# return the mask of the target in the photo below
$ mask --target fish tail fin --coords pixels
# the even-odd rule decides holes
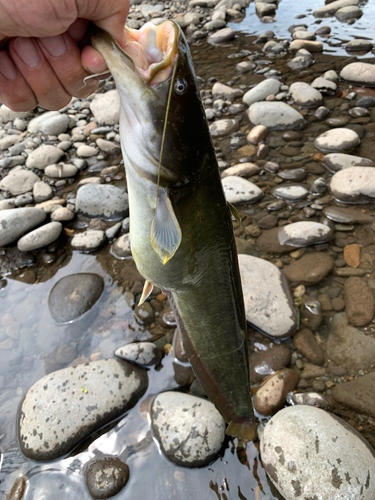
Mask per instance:
[[[257,435],[256,429],[256,425],[254,421],[240,422],[236,422],[232,420],[229,424],[226,430],[226,434],[232,436],[248,441],[254,441]]]

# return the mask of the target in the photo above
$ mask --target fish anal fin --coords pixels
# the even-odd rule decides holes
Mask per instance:
[[[229,424],[226,430],[226,434],[232,436],[248,441],[254,441],[257,435],[256,429],[256,425],[254,421],[240,422],[236,422],[232,420]]]
[[[145,302],[152,292],[154,284],[149,280],[146,280],[143,288],[142,295],[141,297],[138,305],[142,305]]]

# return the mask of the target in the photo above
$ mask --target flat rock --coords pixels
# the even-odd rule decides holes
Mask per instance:
[[[233,133],[239,129],[239,121],[232,119],[222,119],[214,122],[209,125],[209,129],[210,133],[213,137],[222,137],[229,134]]]
[[[233,204],[248,203],[254,203],[262,198],[264,194],[262,190],[254,184],[247,180],[237,176],[228,176],[223,179],[222,182],[223,187],[225,196],[228,202]]]
[[[323,97],[321,93],[310,85],[304,82],[295,82],[290,86],[289,91],[292,97],[296,104],[302,107],[317,107],[323,104]]]
[[[339,9],[347,6],[356,5],[359,3],[359,0],[336,0],[336,1],[328,3],[328,4],[314,11],[313,14],[316,17],[320,18],[333,16],[336,12]]]
[[[375,418],[374,383],[375,385],[375,371],[351,381],[337,385],[332,390],[332,395],[336,403],[355,411],[356,413],[365,414]]]
[[[28,391],[23,401],[20,414],[19,433],[21,450],[28,458],[45,461],[57,458],[67,453],[82,440],[96,430],[118,417],[135,404],[146,390],[148,383],[147,372],[122,360],[107,359],[65,368],[47,375],[34,384]]]
[[[276,488],[285,498],[290,500],[295,498],[321,500],[361,499],[370,500],[375,497],[375,454],[371,447],[353,428],[337,417],[319,408],[303,405],[296,405],[281,410],[269,420],[261,437],[260,446],[261,458],[268,476]]]
[[[363,279],[354,276],[347,279],[344,286],[345,293],[346,315],[350,323],[355,326],[364,326],[371,322],[373,318],[375,310],[375,301],[373,293],[371,289]]]
[[[258,165],[248,162],[244,162],[246,163],[241,163],[228,168],[224,170],[221,174],[221,178],[224,178],[230,176],[238,176],[249,177],[253,175],[255,175],[259,173],[260,169]]]
[[[58,163],[65,153],[60,148],[50,145],[42,145],[30,153],[26,161],[26,167],[31,169],[35,168],[43,171],[45,167],[52,164]]]
[[[120,100],[119,95],[117,90],[110,90],[103,94],[96,94],[94,100],[91,102],[90,107],[92,113],[95,119],[95,122],[99,125],[114,125],[119,123],[120,109]]]
[[[338,153],[350,150],[360,144],[360,140],[358,134],[354,131],[350,129],[346,128],[336,128],[329,130],[318,136],[313,145],[320,151],[324,153]]]
[[[333,239],[333,230],[328,226],[321,223],[310,221],[302,221],[289,224],[282,227],[279,232],[279,241],[281,245],[290,245],[298,248],[329,241]]]
[[[304,199],[310,193],[306,188],[299,184],[289,184],[277,186],[272,189],[272,195],[277,198],[282,199],[288,201],[298,201]]]
[[[340,77],[345,80],[353,83],[373,87],[375,86],[375,65],[369,63],[359,62],[355,62],[347,65],[342,69],[340,73]]]
[[[332,257],[319,252],[314,252],[303,255],[302,257],[283,268],[283,272],[290,281],[305,285],[313,285],[318,283],[324,279],[329,274],[333,268],[334,264]]]
[[[295,247],[288,245],[281,245],[279,241],[279,237],[278,237],[280,229],[279,226],[268,230],[264,230],[257,240],[257,246],[261,252],[270,253],[288,253],[295,250]]]
[[[329,171],[333,173],[343,169],[352,167],[363,166],[374,167],[375,163],[371,160],[366,158],[346,154],[338,153],[331,153],[324,156],[321,161],[322,165]]]
[[[0,247],[7,245],[15,241],[26,232],[29,231],[43,222],[46,217],[46,213],[43,209],[31,207],[26,207],[24,208],[18,208],[0,211]]]
[[[142,366],[148,366],[159,365],[162,357],[161,351],[156,345],[151,342],[140,342],[136,343],[130,343],[116,349],[114,355],[131,362],[133,362]]]
[[[353,203],[363,203],[370,202],[375,200],[375,169],[371,167],[350,167],[335,173],[332,177],[330,185],[331,194],[339,201]]]
[[[211,402],[191,395],[171,391],[157,395],[152,405],[151,416],[152,429],[160,444],[162,450],[168,458],[179,465],[190,467],[198,467],[206,465],[217,458],[225,437],[225,423],[222,417]]]
[[[337,10],[335,13],[336,18],[340,21],[347,21],[360,18],[363,14],[362,10],[359,7],[355,6],[347,6]]]
[[[243,95],[243,90],[236,88],[230,87],[219,82],[216,82],[213,86],[212,90],[212,94],[214,98],[219,98],[221,97],[230,100],[232,100]]]
[[[364,39],[354,39],[347,43],[346,47],[344,48],[348,51],[369,51],[373,48],[373,44],[370,40]]]
[[[17,245],[18,249],[23,252],[26,252],[38,249],[48,245],[57,240],[61,233],[62,229],[62,224],[59,222],[50,222],[28,233],[24,236],[19,239]]]
[[[39,131],[47,135],[58,135],[67,131],[70,123],[70,119],[68,115],[59,113],[58,111],[49,111],[31,120],[28,125],[28,130],[31,134]]]
[[[249,119],[253,125],[263,125],[267,127],[271,130],[284,130],[293,129],[293,130],[302,128],[306,122],[302,115],[296,110],[284,102],[270,101],[263,102],[257,102],[252,104],[249,109]]]
[[[302,40],[293,40],[290,45],[289,48],[292,52],[294,51],[298,51],[302,49],[304,49],[310,52],[322,52],[323,50],[323,43],[318,41]]]
[[[349,325],[348,320],[345,313],[337,313],[334,317],[331,326],[331,330],[327,344],[327,351],[328,357],[338,365],[350,370],[357,370],[370,368],[374,361],[375,353],[375,339],[363,333],[356,328]]]
[[[71,245],[73,249],[90,252],[90,251],[94,251],[104,244],[106,240],[106,235],[104,231],[100,230],[89,230],[84,232],[74,235],[71,241]]]
[[[20,170],[12,171],[1,180],[0,185],[0,190],[12,192],[10,193],[15,196],[32,191],[33,187],[35,183],[40,181],[39,176],[32,172],[27,170]]]
[[[216,44],[226,42],[234,39],[235,37],[235,31],[231,28],[224,28],[222,29],[215,32],[215,33],[208,37],[208,42],[214,44]]]
[[[247,321],[268,335],[277,338],[284,338],[293,335],[297,328],[297,313],[290,293],[288,284],[284,276],[276,266],[269,262],[254,256],[239,254],[239,261],[246,315]]]
[[[50,293],[48,302],[51,315],[54,320],[58,323],[67,323],[75,320],[93,307],[102,294],[104,287],[103,279],[99,275],[91,273],[79,273],[66,276],[62,278],[55,284]]]
[[[373,217],[369,214],[363,212],[354,208],[349,208],[333,206],[329,206],[323,210],[323,214],[329,219],[335,222],[343,224],[348,224],[357,223],[364,224],[373,222]]]
[[[94,458],[87,463],[84,467],[86,483],[91,496],[96,499],[105,499],[117,495],[127,483],[129,479],[129,466],[117,457],[106,456],[99,458]]]
[[[125,191],[115,186],[109,185],[87,184],[80,187],[77,192],[76,206],[76,210],[88,216],[108,220],[117,220],[125,218],[128,214],[128,196]]]
[[[282,84],[277,79],[269,78],[264,80],[251,89],[246,92],[243,97],[243,101],[246,105],[250,106],[252,104],[256,102],[262,101],[271,94],[276,95],[279,91]]]

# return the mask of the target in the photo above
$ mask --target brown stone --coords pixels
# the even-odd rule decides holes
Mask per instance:
[[[332,270],[334,263],[333,259],[324,253],[312,252],[304,255],[298,260],[285,267],[283,271],[287,278],[291,281],[306,285],[318,284]],[[260,237],[258,241],[259,244]]]
[[[304,329],[297,332],[293,337],[293,341],[296,348],[303,356],[313,363],[317,365],[321,365],[324,361],[324,356],[322,350],[316,340],[312,332],[308,329]]]
[[[291,353],[289,347],[284,344],[277,344],[271,343],[266,350],[256,351],[249,356],[250,376],[250,382],[252,385],[261,381],[272,373],[288,365],[290,361]]]
[[[265,253],[288,253],[296,249],[295,247],[288,245],[281,245],[279,242],[278,235],[280,230],[279,227],[272,228],[274,229],[265,230],[261,236],[257,239],[257,244],[260,250]]]
[[[255,156],[257,149],[255,146],[247,145],[240,147],[237,151],[240,156],[247,157],[251,157]]]
[[[334,311],[339,312],[345,309],[345,302],[343,298],[342,297],[338,297],[333,299],[332,299],[331,303],[334,310]]]
[[[292,369],[284,368],[284,369],[276,373],[270,377],[264,382],[256,393],[253,400],[254,408],[263,415],[268,416],[275,414],[283,405],[286,397],[289,392],[294,390],[298,382],[298,373]]]
[[[360,245],[356,244],[345,245],[343,253],[344,259],[347,265],[353,268],[358,268],[360,264]]]
[[[350,323],[356,326],[363,326],[369,323],[373,318],[375,310],[375,299],[372,291],[365,281],[358,277],[351,277],[346,280],[344,287],[345,293],[346,313]]]
[[[374,396],[375,378],[375,372],[371,373],[349,382],[340,384],[332,389],[332,395],[335,401],[345,407],[353,410],[359,413],[368,415],[375,418],[375,400]]]
[[[301,378],[306,379],[310,379],[318,377],[321,377],[325,375],[325,368],[320,366],[314,365],[316,364],[305,363],[304,368],[301,374]]]

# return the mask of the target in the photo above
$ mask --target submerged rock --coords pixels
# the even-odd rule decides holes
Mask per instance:
[[[346,128],[337,128],[326,131],[322,134],[318,136],[313,145],[320,151],[324,153],[329,153],[340,152],[350,150],[359,145],[360,141],[358,134],[354,131],[350,129]]]
[[[147,372],[122,360],[107,359],[65,368],[47,375],[34,384],[27,393],[21,407],[19,429],[21,451],[29,458],[36,460],[52,460],[65,454],[91,433],[119,416],[134,405],[144,393],[148,384]]]
[[[325,155],[321,162],[327,170],[333,173],[346,168],[361,166],[371,167],[375,167],[375,164],[372,160],[365,158],[347,154],[337,153],[332,153]]]
[[[284,267],[283,271],[287,278],[292,282],[296,282],[300,284],[309,285],[317,284],[328,275],[333,268],[334,264],[332,257],[323,253],[313,252],[304,255],[299,259]]]
[[[361,414],[365,414],[375,418],[375,404],[374,395],[375,373],[373,372],[348,382],[339,384],[332,389],[332,395],[336,403],[338,403],[343,406]]]
[[[129,466],[117,457],[107,456],[99,458],[94,458],[85,465],[85,478],[88,489],[92,497],[96,499],[106,499],[119,493],[129,480]]]
[[[354,208],[350,208],[331,206],[327,207],[323,210],[323,214],[329,219],[335,222],[343,224],[360,223],[360,224],[373,223],[373,217],[369,214],[363,212]]]
[[[375,454],[367,442],[350,426],[336,416],[318,408],[300,405],[282,409],[268,422],[261,437],[260,449],[262,461],[269,477],[276,488],[286,499],[300,498],[322,500],[356,499],[371,500],[375,497]]]

